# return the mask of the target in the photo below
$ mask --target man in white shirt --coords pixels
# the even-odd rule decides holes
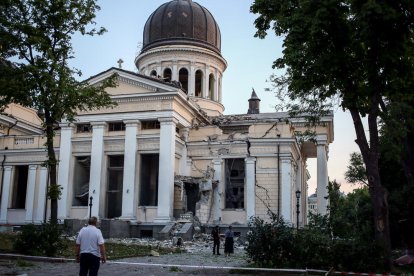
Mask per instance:
[[[78,236],[76,240],[76,254],[77,262],[80,262],[80,269],[79,276],[84,276],[88,275],[88,270],[90,276],[98,275],[98,269],[99,271],[100,261],[105,264],[106,260],[104,241],[101,231],[96,227],[97,223],[97,217],[91,217],[88,222],[88,226],[81,229]]]

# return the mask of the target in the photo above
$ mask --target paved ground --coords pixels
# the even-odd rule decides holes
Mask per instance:
[[[245,258],[244,250],[235,248],[235,254],[226,258],[223,253],[221,256],[213,255],[208,248],[206,250],[198,252],[164,255],[157,257],[151,257],[153,256],[123,259],[109,262],[105,264],[101,264],[100,275],[124,275],[122,276],[133,275],[157,276],[166,275],[225,275],[264,275],[257,271],[240,274],[235,273],[230,267],[246,267],[248,264]],[[56,263],[8,260],[0,260],[0,275],[77,275],[79,267],[77,263],[72,262]],[[32,264],[33,266],[24,267],[25,264]]]

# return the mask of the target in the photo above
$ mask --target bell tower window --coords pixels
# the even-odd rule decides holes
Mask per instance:
[[[201,97],[203,93],[202,94],[203,82],[203,72],[201,70],[197,70],[195,76],[195,96],[197,97]]]
[[[209,97],[211,100],[215,100],[214,97],[214,93],[215,79],[213,74],[210,74],[209,77]]]
[[[185,68],[181,68],[179,71],[179,81],[181,84],[182,85],[182,89],[187,93],[188,93],[188,70]]]
[[[169,82],[171,82],[172,76],[172,72],[170,68],[166,68],[164,71],[163,75],[164,81]]]

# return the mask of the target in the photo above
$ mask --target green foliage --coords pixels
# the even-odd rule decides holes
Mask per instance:
[[[58,251],[63,249],[64,245],[61,239],[62,230],[58,224],[50,223],[46,223],[38,226],[31,224],[23,226],[20,234],[15,241],[14,246],[16,251],[22,254],[34,255],[43,256],[55,256]]]
[[[53,190],[51,194],[51,220],[57,222],[57,202],[58,194],[55,186],[57,182],[57,175],[56,171],[57,161],[54,149],[54,137],[59,123],[64,120],[72,122],[78,112],[95,108],[112,107],[116,105],[105,90],[106,87],[116,86],[116,76],[112,76],[93,86],[89,85],[88,82],[80,82],[74,77],[82,75],[80,70],[70,67],[68,63],[74,56],[71,40],[75,32],[90,36],[103,34],[106,30],[102,28],[98,29],[92,28],[95,24],[95,13],[100,9],[95,0],[58,0],[54,1],[44,0],[2,0],[0,4],[0,70],[0,110],[10,103],[16,103],[42,111],[43,127],[45,131],[48,159],[47,163],[49,171],[50,181]]]
[[[16,266],[21,267],[32,267],[35,265],[32,263],[24,260],[18,259],[16,262]]]
[[[61,197],[63,187],[59,185],[55,184],[51,184],[53,185],[49,185],[48,188],[47,195],[49,199],[60,199],[60,195]]]
[[[297,230],[272,213],[269,220],[253,217],[249,224],[250,230],[247,236],[248,244],[246,251],[249,257],[260,266],[284,268],[303,268],[324,269],[328,270],[332,267],[340,271],[355,271],[364,272],[381,271],[384,258],[383,249],[379,247],[373,237],[372,214],[372,207],[367,188],[358,189],[346,196],[339,191],[340,185],[335,181],[329,183],[329,215],[309,215],[309,223],[303,228]]]
[[[179,267],[175,266],[171,267],[170,268],[170,272],[182,272],[182,271]]]
[[[372,198],[374,217],[377,223],[385,226],[375,228],[378,241],[385,245],[388,256],[387,265],[391,266],[391,247],[390,240],[387,192],[381,182],[378,161],[380,155],[379,138],[379,130],[383,123],[388,126],[390,130],[395,131],[393,122],[398,122],[396,132],[403,133],[413,124],[403,124],[413,118],[402,112],[389,112],[389,108],[399,110],[399,106],[406,108],[414,101],[414,21],[414,4],[412,0],[396,0],[392,1],[316,0],[305,1],[287,0],[255,0],[251,7],[251,12],[258,14],[255,24],[257,29],[256,36],[263,39],[270,28],[283,39],[283,55],[273,63],[273,68],[282,69],[283,76],[272,75],[272,82],[281,107],[285,108],[294,116],[306,114],[311,125],[319,123],[319,118],[327,113],[333,106],[337,105],[350,112],[355,127],[356,139],[366,166],[369,189]],[[413,146],[403,148],[411,149],[404,159],[405,167],[413,180],[414,170]],[[364,126],[362,117],[367,117],[368,132]],[[407,134],[402,144],[410,145]]]
[[[368,185],[367,174],[364,162],[361,154],[356,152],[354,152],[350,154],[350,163],[347,167],[347,171],[345,173],[345,179],[348,183],[357,184],[361,184]]]

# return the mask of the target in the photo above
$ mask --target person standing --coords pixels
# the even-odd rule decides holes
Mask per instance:
[[[212,235],[214,244],[213,245],[213,254],[215,254],[216,250],[215,250],[217,247],[217,255],[222,255],[219,253],[220,243],[220,234],[219,227],[218,225],[214,227],[211,233]]]
[[[230,254],[234,253],[234,233],[232,230],[232,226],[230,225],[228,230],[225,233],[225,243],[224,247],[225,247],[224,251],[226,256],[230,256]]]
[[[101,231],[96,227],[97,223],[97,217],[94,216],[89,218],[87,227],[83,227],[80,231],[78,236],[76,240],[76,260],[80,263],[80,267],[79,276],[87,276],[89,271],[89,276],[93,276],[98,275],[98,271],[100,266],[100,261],[105,264],[106,260],[106,255],[105,251],[104,240]]]

